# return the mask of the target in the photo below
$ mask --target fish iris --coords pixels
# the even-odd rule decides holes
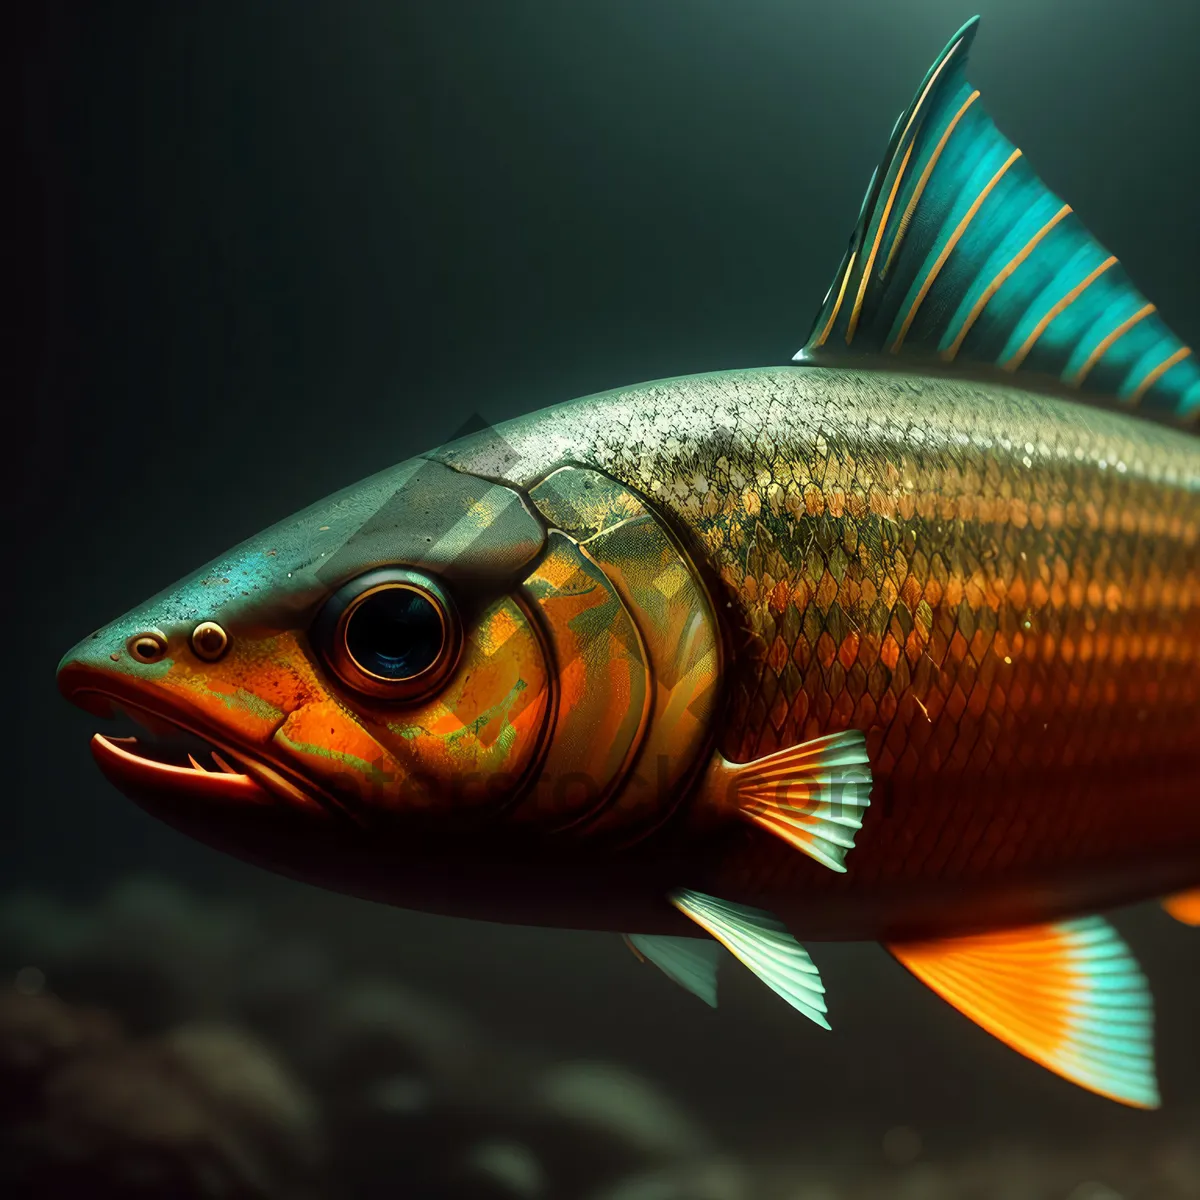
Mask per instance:
[[[444,621],[438,608],[428,596],[408,586],[391,586],[369,593],[353,609],[346,619],[344,635],[347,652],[359,669],[372,677],[395,682],[415,678],[437,663],[445,642]]]

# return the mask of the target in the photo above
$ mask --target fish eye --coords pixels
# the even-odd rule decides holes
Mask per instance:
[[[343,683],[356,690],[387,699],[409,699],[432,690],[456,662],[460,639],[457,618],[449,597],[435,581],[426,576],[401,569],[374,570],[347,583],[327,601],[314,626],[314,643]]]
[[[444,622],[440,609],[427,593],[402,584],[381,587],[360,598],[347,612],[344,623],[344,636],[347,652],[357,668],[373,678],[386,682],[399,682],[415,678],[431,668],[440,656],[445,637]]]

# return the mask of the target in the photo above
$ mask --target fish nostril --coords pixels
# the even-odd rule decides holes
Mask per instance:
[[[129,652],[134,659],[143,663],[150,663],[157,662],[165,655],[167,648],[167,642],[164,634],[156,630],[149,630],[138,634],[129,640],[128,645]]]
[[[191,639],[192,648],[198,657],[209,662],[215,661],[223,655],[229,644],[229,638],[225,630],[214,621],[206,620],[197,625],[192,634]]]

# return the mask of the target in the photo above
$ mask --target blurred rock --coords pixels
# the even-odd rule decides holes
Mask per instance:
[[[456,1196],[493,1200],[533,1200],[548,1195],[545,1172],[535,1153],[529,1147],[516,1142],[496,1139],[482,1142],[470,1148],[448,1182]]]
[[[1125,1200],[1122,1195],[1105,1184],[1089,1181],[1085,1181],[1072,1190],[1065,1200]]]
[[[176,1028],[157,1042],[165,1060],[189,1076],[222,1121],[254,1146],[256,1155],[268,1163],[274,1173],[282,1176],[296,1171],[306,1178],[322,1161],[323,1149],[317,1106],[311,1096],[271,1053],[247,1033],[233,1028],[195,1025]]]
[[[311,1195],[313,1172],[319,1164],[317,1130],[311,1102],[262,1047],[240,1033],[224,1030],[183,1030],[162,1039],[134,1042],[120,1039],[111,1023],[93,1014],[76,1012],[53,997],[25,997],[23,1005],[9,1007],[5,1046],[42,1048],[37,1076],[28,1069],[24,1050],[16,1056],[23,1069],[24,1101],[19,1110],[10,1109],[0,1131],[0,1183],[5,1197],[126,1197],[150,1200],[270,1200]]]
[[[379,981],[347,981],[330,1000],[323,1031],[325,1061],[320,1066],[324,1080],[341,1091],[367,1092],[393,1078],[421,1077],[440,1097],[474,1105],[477,1093],[487,1092],[504,1068],[488,1051],[484,1038],[464,1016],[398,985]]]
[[[0,950],[10,961],[35,962],[65,960],[77,952],[86,918],[83,914],[48,896],[26,892],[18,892],[5,897],[0,903]]]
[[[17,895],[0,905],[0,960],[17,966],[34,965],[44,973],[49,989],[66,999],[118,1010],[131,1030],[160,1031],[182,1020],[227,1016],[232,988],[264,937],[252,915],[233,906],[199,899],[166,882],[136,878],[118,883],[99,903],[85,910],[72,910],[40,897]]]
[[[382,1195],[399,1176],[428,1195],[512,1195],[536,1185],[553,1197],[571,1196],[630,1171],[706,1152],[710,1141],[684,1112],[649,1081],[624,1068],[602,1063],[554,1064],[488,1037],[463,1016],[396,985],[379,982],[346,983],[331,999],[323,1028],[313,1033],[305,1058],[315,1085],[325,1097],[339,1178],[349,1176],[357,1163],[370,1160],[383,1185],[361,1182],[355,1196]]]
[[[329,1028],[330,1014],[346,982],[339,972],[327,947],[310,939],[291,935],[271,938],[247,961],[232,982],[230,1005],[244,1023],[282,1049],[301,1070],[318,1067],[329,1054],[329,1042],[334,1035]]]
[[[554,1179],[583,1181],[591,1189],[641,1171],[707,1157],[711,1152],[711,1139],[686,1112],[657,1085],[628,1068],[609,1063],[580,1061],[546,1065],[529,1080],[521,1100],[527,1138],[538,1148]]]
[[[796,1141],[743,1165],[726,1159],[719,1143],[666,1088],[631,1068],[605,1062],[557,1061],[541,1047],[512,1045],[502,1029],[482,1027],[445,1002],[415,992],[397,978],[365,976],[371,944],[361,938],[352,957],[336,935],[336,925],[261,915],[257,906],[213,902],[160,882],[132,879],[91,906],[69,906],[31,894],[0,900],[0,961],[10,986],[0,991],[0,1197],[79,1197],[95,1200],[376,1200],[899,1200],[1193,1200],[1200,1195],[1200,1112],[1161,1113],[1132,1136],[1089,1144],[999,1142],[983,1131],[948,1154],[935,1129],[846,1125],[841,1138],[807,1136],[798,1100]],[[381,945],[378,962],[395,961],[390,942]]]
[[[559,1120],[586,1128],[651,1159],[662,1159],[699,1155],[709,1152],[709,1139],[683,1109],[646,1078],[615,1064],[596,1062],[570,1062],[551,1066],[532,1082],[534,1101]]]
[[[419,1196],[455,1196],[470,1184],[466,1194],[493,1195],[499,1183],[462,1169],[464,1147],[493,1135],[510,1133],[510,1124],[503,1115],[515,1092],[515,1072],[507,1054],[490,1045],[466,1018],[393,983],[350,980],[330,993],[320,1024],[311,1031],[307,1046],[296,1051],[323,1098],[334,1152],[333,1169],[339,1180],[355,1180],[346,1194],[358,1197],[391,1196],[399,1178]]]
[[[725,1161],[699,1161],[630,1176],[589,1196],[589,1200],[748,1200],[752,1194],[746,1172],[738,1165]]]
[[[79,1056],[114,1046],[121,1038],[119,1024],[110,1014],[94,1009],[74,1008],[51,996],[22,994],[14,990],[0,993],[0,1123],[5,1125],[27,1111],[37,1098],[48,1077],[63,1064]]]

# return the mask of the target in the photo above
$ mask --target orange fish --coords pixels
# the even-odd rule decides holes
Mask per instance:
[[[635,952],[713,1004],[720,945],[815,1023],[828,1025],[821,976],[799,940],[873,939],[977,1024],[1071,1081],[1133,1106],[1156,1106],[1150,990],[1132,955],[1100,910],[1163,895],[1181,921],[1200,923],[1200,444],[1200,367],[1122,270],[992,123],[964,72],[975,21],[954,36],[896,125],[833,283],[796,364],[659,381],[569,403],[464,439],[359,483],[259,535],[80,643],[59,666],[62,692],[91,712],[137,719],[138,737],[95,737],[94,756],[112,783],[160,817],[208,843],[291,876],[390,903],[493,920],[624,931]]]

